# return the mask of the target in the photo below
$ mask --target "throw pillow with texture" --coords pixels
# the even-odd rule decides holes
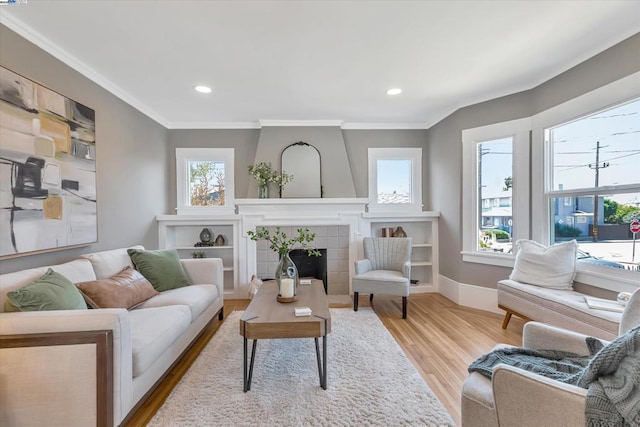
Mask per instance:
[[[153,286],[156,290],[160,292],[189,285],[189,280],[182,266],[176,249],[158,250],[150,250],[128,249],[127,251],[136,268]]]
[[[548,247],[537,242],[529,240],[518,240],[515,245],[517,251],[513,270],[509,278],[516,281],[552,289],[565,290],[571,290],[576,271],[577,249],[578,245],[575,240],[561,243]]]
[[[76,285],[83,295],[88,304],[94,308],[121,308],[130,309],[159,293],[143,275],[129,266],[127,266],[120,272],[108,278],[91,281],[76,283]]]
[[[87,306],[81,293],[71,281],[62,275],[49,268],[47,272],[38,279],[16,290],[7,293],[7,299],[14,308],[20,311],[75,310],[86,310]]]

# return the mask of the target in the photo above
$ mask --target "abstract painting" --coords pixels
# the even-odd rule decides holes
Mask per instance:
[[[95,158],[95,111],[7,69],[0,66],[0,258],[4,258],[91,244],[97,242],[97,211]]]

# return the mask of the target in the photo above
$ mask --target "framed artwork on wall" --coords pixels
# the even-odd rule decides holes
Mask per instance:
[[[95,110],[74,101],[4,67],[0,67],[0,259],[97,243],[97,220],[95,126]]]

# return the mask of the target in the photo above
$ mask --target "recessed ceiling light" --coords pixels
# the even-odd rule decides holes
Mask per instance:
[[[194,87],[195,90],[201,93],[211,93],[212,91],[211,87],[200,85]]]
[[[391,88],[393,89],[388,89],[386,92],[387,95],[398,95],[402,93],[402,89],[398,88]]]

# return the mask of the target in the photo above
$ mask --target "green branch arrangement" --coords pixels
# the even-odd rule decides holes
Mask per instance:
[[[321,256],[321,252],[314,248],[308,247],[308,244],[312,242],[315,238],[315,233],[311,233],[308,228],[301,228],[297,229],[298,236],[294,237],[288,237],[287,234],[281,231],[280,227],[276,227],[275,231],[271,233],[268,228],[263,227],[254,231],[246,231],[249,238],[254,241],[263,240],[267,241],[270,245],[271,250],[281,255],[287,254],[296,244],[300,244],[307,252],[308,256]]]

